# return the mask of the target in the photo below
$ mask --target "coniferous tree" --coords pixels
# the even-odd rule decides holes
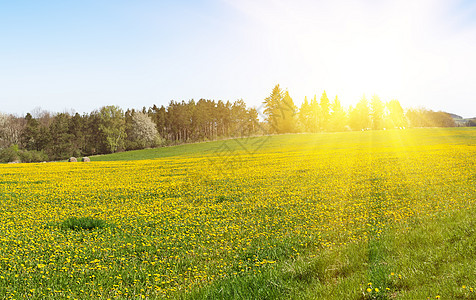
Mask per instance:
[[[192,114],[192,120],[195,139],[200,140],[210,139],[210,129],[209,131],[210,125],[210,111],[208,107],[209,105],[205,99],[200,99],[196,104],[195,108]]]
[[[238,100],[233,103],[233,104],[231,108],[231,118],[233,123],[233,127],[232,131],[235,132],[236,136],[242,136],[246,135],[248,119],[246,105],[244,101],[242,100]]]
[[[401,106],[399,102],[399,101],[394,99],[394,100],[389,101],[386,105],[388,112],[388,119],[386,127],[393,128],[397,127],[398,128],[405,127],[406,125],[406,121],[403,108]]]
[[[84,155],[85,153],[85,134],[84,127],[85,123],[84,119],[79,113],[75,113],[70,119],[69,126],[69,132],[71,136],[72,141],[71,141],[73,149],[75,149],[75,153],[77,156]]]
[[[370,128],[370,110],[368,106],[368,102],[365,97],[365,95],[363,95],[362,99],[356,104],[355,108],[351,109],[350,113],[349,114],[349,123],[350,127],[354,130],[359,130],[366,129]]]
[[[291,97],[290,96],[288,91],[285,91],[283,99],[280,107],[281,117],[278,123],[278,127],[279,133],[292,133],[296,131],[296,113],[297,109]]]
[[[405,114],[398,100],[391,100],[385,106],[377,96],[373,96],[369,104],[364,96],[354,108],[350,108],[347,115],[337,96],[331,104],[324,90],[319,102],[316,96],[309,102],[305,97],[297,116],[297,109],[288,91],[283,91],[277,84],[264,102],[267,127],[260,123],[257,109],[248,109],[244,101],[227,102],[201,99],[197,102],[193,101],[171,101],[168,106],[144,108],[137,112],[132,109],[124,112],[118,106],[108,106],[84,115],[63,113],[54,115],[46,111],[38,109],[22,118],[0,114],[0,149],[18,143],[20,153],[22,149],[39,151],[44,150],[54,159],[63,159],[70,155],[85,155],[109,153],[124,149],[138,149],[154,145],[151,140],[138,133],[143,126],[138,126],[145,120],[148,125],[148,131],[163,136],[166,140],[178,143],[191,141],[212,140],[222,137],[239,136],[246,136],[258,133],[284,133],[297,132],[342,131],[349,125],[353,130],[404,127],[408,124],[417,127],[438,127],[457,126],[449,114],[423,109],[411,109]]]
[[[254,135],[260,132],[260,131],[261,127],[259,124],[258,113],[256,109],[255,108],[251,108],[247,110],[247,127],[248,131],[247,134],[250,135]],[[261,132],[261,133],[265,133],[263,132]]]
[[[317,96],[315,95],[310,104],[310,131],[313,132],[319,132],[320,130],[320,123],[321,115],[319,103],[317,100]]]
[[[133,135],[133,115],[137,112],[133,109],[127,109],[124,114],[125,128],[126,137],[124,141],[124,146],[126,150],[134,150],[141,149],[141,145],[136,141]]]
[[[321,130],[325,131],[329,129],[330,109],[330,103],[325,91],[324,91],[320,99],[320,119],[319,117],[320,123],[320,130]]]
[[[223,137],[228,136],[229,130],[230,117],[229,114],[230,114],[229,107],[221,100],[219,100],[217,104],[216,110],[217,118],[217,135]]]
[[[35,150],[39,151],[40,149],[41,142],[40,141],[40,125],[38,121],[34,118],[32,116],[30,113],[27,113],[25,117],[26,122],[26,126],[22,134],[22,138],[24,147],[28,150]]]
[[[304,101],[301,105],[301,107],[298,114],[299,118],[299,126],[301,131],[304,132],[310,132],[312,131],[311,126],[311,113],[312,115],[311,107],[307,99],[307,97],[305,97]]]
[[[49,158],[52,159],[57,160],[72,156],[79,156],[78,150],[74,148],[73,140],[74,136],[70,131],[70,116],[65,113],[61,113],[54,116],[51,124],[48,129],[50,137],[49,143],[46,150]]]
[[[264,108],[264,113],[266,117],[266,120],[270,127],[271,133],[279,133],[279,129],[278,125],[282,117],[281,108],[284,96],[283,97],[283,92],[278,83],[273,89],[269,97],[264,100],[265,110]]]
[[[331,104],[330,106],[331,110],[329,122],[329,127],[331,131],[344,131],[347,124],[346,112],[345,111],[340,102],[338,98],[338,96],[336,96],[334,100]]]
[[[265,106],[264,114],[267,116],[266,122],[267,121],[269,126],[272,133],[285,133],[294,132],[296,125],[295,115],[297,109],[292,99],[287,91],[283,92],[280,88],[278,83],[274,88],[270,96],[266,98],[264,102]]]
[[[383,129],[384,127],[384,120],[385,106],[377,95],[374,95],[371,100],[371,117],[372,129],[377,130]]]
[[[104,154],[109,152],[108,147],[104,140],[103,134],[101,132],[99,127],[100,121],[99,111],[95,110],[88,115],[83,116],[83,128],[85,144],[84,151],[84,155]]]
[[[156,125],[158,132],[162,137],[166,137],[166,128],[165,123],[166,125],[166,110],[164,106],[163,105],[159,108],[154,103],[153,107],[149,108],[148,113],[148,114]]]

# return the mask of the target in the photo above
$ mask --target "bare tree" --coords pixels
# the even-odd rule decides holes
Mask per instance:
[[[24,119],[16,117],[12,115],[0,113],[0,148],[6,148],[14,144],[19,145],[21,142],[21,135],[26,124]]]
[[[55,114],[46,110],[45,110],[38,106],[34,108],[31,112],[32,117],[37,120],[38,120],[39,124],[44,127],[49,127],[53,121],[55,116]]]

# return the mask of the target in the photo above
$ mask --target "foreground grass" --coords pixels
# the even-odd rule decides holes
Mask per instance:
[[[391,229],[379,238],[373,239],[367,243],[360,242],[321,251],[312,257],[302,257],[282,263],[274,268],[269,268],[258,273],[252,273],[223,280],[184,296],[185,299],[279,299],[438,299],[476,299],[476,255],[474,245],[476,245],[476,209],[447,213],[430,218],[423,218],[410,225]]]
[[[417,299],[430,297],[474,299],[475,277],[474,229],[476,131],[452,129],[277,136],[239,141],[215,142],[184,148],[173,156],[172,150],[155,149],[146,151],[170,151],[155,160],[13,165],[4,165],[0,169],[0,298],[61,299],[109,298],[260,299],[290,298],[313,299]]]

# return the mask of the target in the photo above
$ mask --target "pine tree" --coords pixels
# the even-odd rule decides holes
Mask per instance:
[[[337,96],[336,96],[334,100],[330,105],[331,109],[329,124],[329,127],[331,131],[343,131],[345,130],[346,122],[346,113],[339,100]]]
[[[403,108],[401,106],[399,102],[399,101],[394,99],[394,100],[389,101],[386,105],[387,108],[389,113],[388,116],[388,121],[386,127],[392,128],[399,127],[405,127],[406,125],[406,121]]]
[[[357,103],[355,108],[351,109],[349,115],[349,124],[353,130],[359,130],[366,129],[370,127],[370,110],[368,106],[368,102],[364,94],[362,98],[358,103]]]
[[[317,132],[319,131],[320,117],[320,108],[319,104],[317,100],[317,96],[315,95],[311,101],[310,106],[310,128],[311,132]]]
[[[296,121],[295,117],[296,113],[296,107],[292,99],[287,91],[285,91],[282,103],[280,105],[281,118],[278,122],[278,127],[279,133],[292,133],[296,131]]]
[[[265,108],[264,113],[267,117],[266,120],[268,123],[271,132],[276,133],[285,133],[294,132],[296,126],[295,115],[297,109],[292,99],[289,95],[288,91],[284,92],[280,89],[279,84],[274,87],[272,92],[269,97],[264,100]]]
[[[374,130],[378,130],[383,129],[384,125],[384,118],[385,106],[377,95],[374,95],[371,100],[371,109],[372,127]]]
[[[40,149],[41,144],[40,139],[40,125],[38,121],[34,118],[32,116],[29,112],[25,115],[26,126],[22,134],[22,142],[26,150],[36,150],[38,151],[42,149]]]
[[[273,89],[269,97],[266,98],[263,102],[265,106],[264,113],[266,117],[266,120],[270,128],[271,133],[279,133],[278,126],[281,117],[280,106],[283,99],[283,92],[278,83]]]
[[[330,109],[330,102],[327,96],[325,91],[324,91],[320,99],[320,130],[321,130],[325,131],[329,129]]]
[[[52,122],[48,129],[51,137],[50,143],[46,146],[47,153],[50,159],[63,159],[72,156],[76,156],[78,151],[74,148],[74,144],[72,143],[74,136],[70,131],[70,121],[71,117],[65,113],[60,113],[54,117]]]
[[[304,101],[301,105],[301,107],[299,111],[299,125],[302,132],[310,132],[311,130],[311,126],[310,122],[311,116],[311,108],[309,103],[306,96],[304,100]]]

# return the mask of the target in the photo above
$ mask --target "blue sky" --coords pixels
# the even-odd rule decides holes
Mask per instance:
[[[126,108],[148,107],[154,104],[165,105],[171,100],[207,99],[230,100],[243,99],[250,106],[259,106],[277,83],[288,90],[298,105],[306,97],[320,96],[325,89],[330,98],[337,96],[346,105],[354,104],[365,94],[368,99],[375,93],[384,101],[398,99],[404,107],[421,107],[452,112],[469,118],[476,115],[476,1],[425,0],[415,1],[393,1],[227,0],[183,1],[0,1],[0,111],[22,115],[38,107],[55,112],[68,111],[89,112],[102,106],[114,104]]]

